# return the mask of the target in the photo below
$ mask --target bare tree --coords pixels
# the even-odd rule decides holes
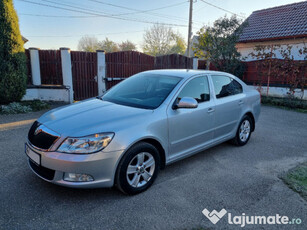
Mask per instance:
[[[114,41],[110,40],[107,37],[105,40],[99,41],[96,37],[84,36],[79,41],[78,46],[78,50],[90,52],[94,52],[97,50],[103,50],[106,52],[112,52],[123,51],[136,50],[136,45],[132,42],[128,40],[124,41],[119,44],[115,43]]]
[[[133,50],[132,51],[136,50],[136,45],[132,42],[128,40],[122,42],[118,45],[120,50],[123,51],[129,51]]]
[[[97,38],[95,37],[87,36],[83,36],[79,41],[78,46],[78,50],[90,52],[95,52],[98,48],[99,50],[99,43]]]
[[[118,47],[117,43],[116,43],[112,41],[107,38],[104,40],[99,42],[99,49],[104,50],[106,52],[115,52],[119,51],[119,47]]]
[[[175,33],[172,28],[161,24],[156,24],[146,31],[143,37],[143,51],[148,54],[153,56],[169,54],[175,52],[179,53],[183,53],[185,49],[185,44],[184,42],[178,45],[177,40],[179,43],[183,41],[182,37],[179,33]],[[176,47],[177,45],[177,49],[173,48]]]
[[[187,47],[185,41],[183,37],[180,33],[177,33],[173,35],[175,40],[175,44],[173,46],[172,45],[170,50],[169,53],[175,53],[183,55],[184,54]]]

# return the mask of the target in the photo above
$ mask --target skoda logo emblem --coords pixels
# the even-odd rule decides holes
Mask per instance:
[[[40,133],[41,131],[42,133],[42,129],[39,127],[41,126],[37,127],[34,133],[34,135],[36,135]]]

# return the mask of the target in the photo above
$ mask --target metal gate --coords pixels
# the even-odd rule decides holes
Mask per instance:
[[[71,51],[72,72],[74,92],[74,100],[79,101],[87,98],[94,97],[98,95],[97,72],[97,56],[96,52],[87,52]]]
[[[62,72],[61,55],[60,50],[39,50],[40,69],[41,77],[41,84],[54,85],[62,85],[63,83]]]
[[[106,53],[106,88],[108,89],[115,85],[121,81],[137,73],[148,70],[154,69],[154,57],[146,54],[135,51],[120,51],[122,52]]]

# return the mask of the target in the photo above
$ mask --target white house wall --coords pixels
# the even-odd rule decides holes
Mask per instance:
[[[250,57],[249,54],[253,52],[254,47],[258,45],[270,45],[274,44],[275,45],[279,45],[285,49],[287,45],[291,45],[292,47],[292,56],[293,54],[295,60],[304,60],[304,56],[299,54],[299,50],[307,46],[307,41],[306,37],[301,39],[281,40],[270,41],[264,42],[244,43],[238,43],[237,46],[238,51],[239,51],[244,59],[244,61],[252,61],[257,60],[257,59]],[[276,54],[276,58],[282,59],[282,58],[278,50],[277,49],[274,53]]]
[[[289,97],[289,88],[281,87],[269,87],[269,89],[268,96],[277,97]],[[296,89],[294,94],[293,96],[300,99],[307,100],[307,90],[305,89],[303,93],[301,90],[302,89]],[[261,86],[261,95],[267,96],[267,87],[263,86],[262,88]],[[257,86],[248,86],[251,88],[256,89],[259,91],[259,87]]]
[[[26,91],[26,95],[21,99],[24,100],[33,100],[37,99],[45,101],[55,101],[70,102],[70,95],[69,90],[65,89],[56,89],[32,88],[28,88]]]

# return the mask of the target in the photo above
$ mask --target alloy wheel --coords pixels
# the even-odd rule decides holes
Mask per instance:
[[[152,177],[155,171],[155,164],[156,166],[155,160],[151,153],[146,152],[142,152],[138,154],[129,162],[126,173],[127,180],[130,186],[137,188],[143,186],[148,183],[148,182]]]
[[[240,127],[239,134],[240,139],[242,142],[246,142],[247,141],[250,134],[251,126],[250,127],[250,122],[248,120],[244,120],[241,125]]]

